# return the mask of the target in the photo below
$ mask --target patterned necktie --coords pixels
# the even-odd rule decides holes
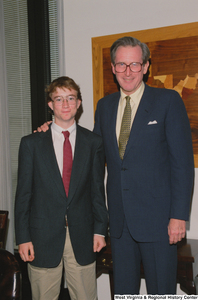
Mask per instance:
[[[123,159],[127,143],[129,138],[131,127],[131,112],[130,97],[128,96],[126,96],[126,104],[123,115],[120,132],[119,141],[119,154],[121,159]]]
[[[70,135],[69,131],[62,131],[63,135],[64,135],[65,139],[63,146],[63,169],[62,176],[63,182],[65,189],[66,195],[68,196],[70,180],[72,168],[73,159],[72,158],[72,150],[71,145],[69,139],[69,135]]]

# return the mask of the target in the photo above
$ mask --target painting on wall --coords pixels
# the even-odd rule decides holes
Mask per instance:
[[[113,42],[117,39],[124,36],[132,36],[137,38],[148,45],[151,53],[151,62],[148,75],[145,80],[148,85],[155,87],[173,89],[177,91],[183,99],[188,115],[190,122],[192,135],[194,156],[195,162],[195,167],[198,167],[198,22],[192,23],[166,27],[120,34],[108,36],[92,38],[93,79],[94,101],[94,111],[95,111],[98,100],[106,95],[116,92],[118,88],[115,78],[111,71],[110,52],[110,48]]]

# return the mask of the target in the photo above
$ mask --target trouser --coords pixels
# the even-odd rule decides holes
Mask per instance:
[[[71,300],[97,300],[96,275],[95,266],[95,262],[91,264],[84,266],[79,265],[75,259],[70,239],[68,227],[67,228],[66,240],[62,259],[60,263],[57,267],[53,268],[39,268],[28,264],[28,272],[31,285],[32,293],[32,300],[57,300],[59,296],[62,276],[63,264],[65,269],[67,286],[68,288]]]
[[[177,261],[177,245],[170,245],[168,241],[154,242],[145,243],[135,241],[132,237],[125,222],[122,235],[119,239],[111,237],[111,244],[113,263],[114,293],[122,295],[125,294],[139,294],[140,282],[141,261],[142,261],[148,294],[176,294],[176,283]]]

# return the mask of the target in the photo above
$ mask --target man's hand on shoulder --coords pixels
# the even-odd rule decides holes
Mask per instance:
[[[44,124],[37,128],[37,130],[34,130],[34,134],[36,132],[43,132],[41,131],[45,132],[49,129],[49,125],[53,122],[52,121],[48,121],[44,123]]]
[[[186,221],[184,220],[174,219],[170,219],[168,227],[169,242],[170,244],[174,244],[180,241],[185,237],[186,229]]]
[[[30,261],[30,262],[34,260],[35,257],[34,252],[34,248],[32,242],[26,242],[28,243],[19,244],[19,248],[18,249],[21,259],[25,262]]]

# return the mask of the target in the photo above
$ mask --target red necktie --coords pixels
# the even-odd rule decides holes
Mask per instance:
[[[72,168],[72,162],[73,164],[72,155],[72,150],[71,145],[69,139],[69,135],[70,135],[69,131],[62,131],[63,135],[64,135],[65,139],[63,147],[63,169],[62,176],[63,182],[65,189],[66,195],[68,196],[69,187],[71,174]]]

